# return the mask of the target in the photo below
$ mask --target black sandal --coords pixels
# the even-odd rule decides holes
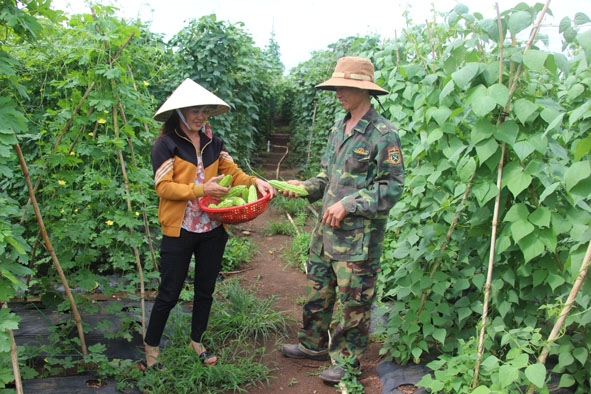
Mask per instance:
[[[136,363],[136,367],[141,371],[145,373],[145,372],[152,371],[158,371],[163,370],[165,369],[164,365],[160,362],[158,362],[148,367],[145,361],[146,360],[141,360]]]
[[[207,353],[208,352],[202,352],[199,356],[205,366],[213,366],[217,363],[217,358],[215,355]],[[208,360],[214,359],[215,358],[216,360],[213,362],[209,363]]]

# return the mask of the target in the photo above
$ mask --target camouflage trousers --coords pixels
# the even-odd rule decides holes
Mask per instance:
[[[357,361],[368,346],[371,306],[375,296],[375,288],[377,273],[379,269],[379,258],[360,262],[354,262],[327,260],[312,253],[308,262],[307,284],[306,288],[305,303],[303,307],[303,325],[298,334],[298,338],[301,344],[308,349],[315,351],[322,351],[328,349],[331,359],[336,363],[344,363],[353,359]],[[334,311],[338,296],[339,310]]]

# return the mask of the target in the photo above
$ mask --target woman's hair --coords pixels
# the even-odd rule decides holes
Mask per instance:
[[[172,132],[176,129],[180,127],[180,119],[176,111],[172,111],[171,115],[170,116],[163,124],[160,130],[160,136],[165,135]]]

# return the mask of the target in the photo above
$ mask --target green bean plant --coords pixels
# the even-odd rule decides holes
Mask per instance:
[[[374,106],[397,126],[402,140],[406,171],[405,192],[392,211],[386,235],[378,295],[388,306],[387,321],[376,334],[385,339],[381,354],[398,363],[428,363],[437,372],[427,386],[434,391],[468,392],[494,386],[501,392],[520,392],[529,385],[544,393],[550,380],[558,377],[561,385],[581,394],[590,391],[589,356],[591,342],[586,328],[591,320],[589,305],[589,281],[583,281],[558,337],[549,335],[580,271],[591,235],[591,147],[589,143],[591,34],[589,17],[581,12],[562,20],[554,32],[562,38],[562,52],[551,52],[537,27],[551,11],[546,4],[520,5],[485,16],[459,4],[447,13],[433,12],[433,19],[422,24],[409,20],[397,37],[382,39],[377,46],[350,45],[345,54],[371,58],[376,68],[375,81],[390,92]],[[312,76],[313,81],[293,82],[294,93],[324,79],[343,53],[333,48],[301,66],[325,70]],[[299,124],[316,125],[333,117],[335,108],[324,102],[317,107],[309,98]],[[472,376],[450,387],[443,373],[453,375],[457,370],[473,371]],[[546,350],[550,355],[543,364],[536,357]],[[519,341],[507,340],[507,333],[519,333]],[[475,345],[467,358],[465,344]],[[304,94],[292,99],[304,101]]]

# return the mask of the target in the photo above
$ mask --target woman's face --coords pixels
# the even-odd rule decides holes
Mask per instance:
[[[207,120],[209,116],[216,107],[210,106],[194,106],[190,107],[182,108],[181,111],[185,119],[191,130],[196,131],[200,130]],[[185,132],[186,126],[181,120],[181,127]]]
[[[368,94],[366,90],[350,87],[336,87],[336,97],[340,102],[343,108],[348,112],[352,112],[368,99]]]

